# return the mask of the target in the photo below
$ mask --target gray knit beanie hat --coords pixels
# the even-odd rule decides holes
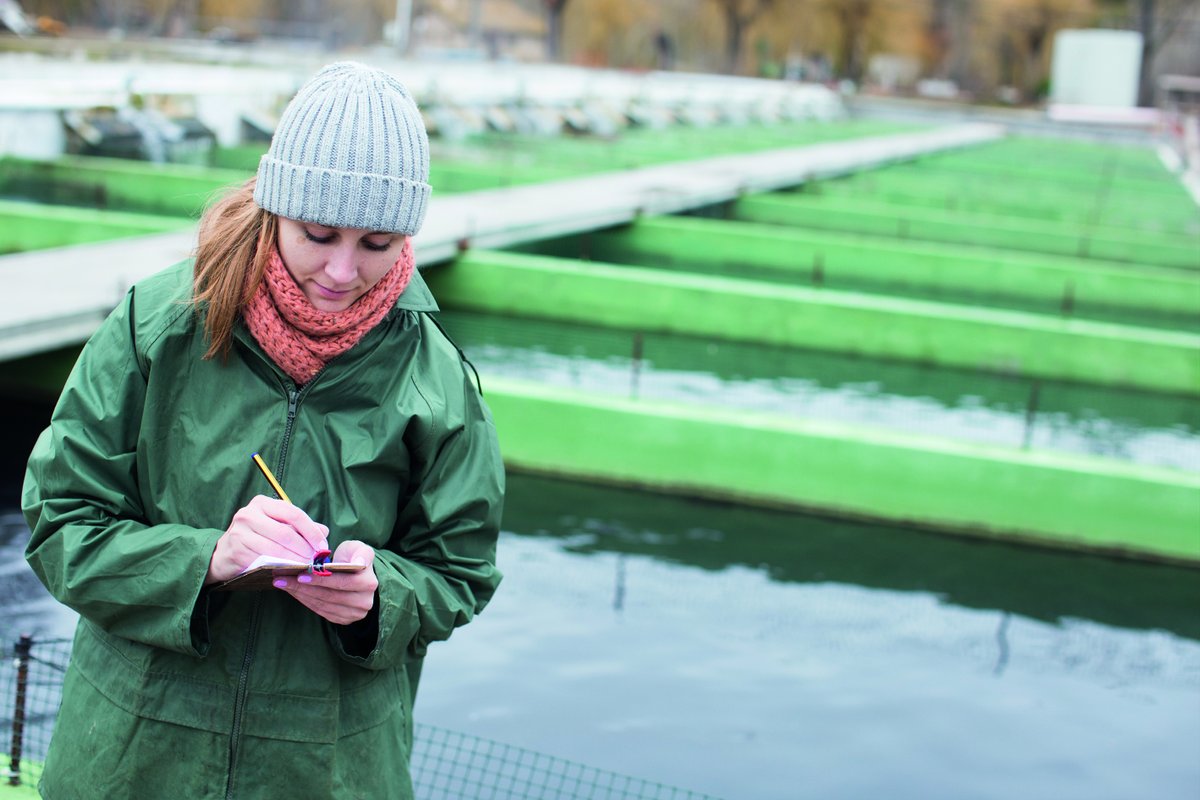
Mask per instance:
[[[260,161],[254,195],[256,205],[279,216],[328,226],[366,229],[414,235],[421,227],[430,197],[428,137],[413,97],[394,76],[357,62],[339,62],[326,66],[304,85],[286,107],[267,152]]]

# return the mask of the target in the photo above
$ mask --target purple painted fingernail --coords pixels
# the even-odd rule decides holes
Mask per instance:
[[[287,583],[286,579],[282,578],[278,578],[273,580],[273,585],[277,588],[281,589],[286,587]]]
[[[298,582],[307,584],[312,582],[312,576],[307,574],[301,574],[297,576]]]

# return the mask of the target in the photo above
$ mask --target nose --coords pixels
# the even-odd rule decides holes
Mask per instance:
[[[325,274],[339,285],[343,285],[353,281],[357,271],[353,250],[349,248],[336,248],[329,256],[325,266]]]

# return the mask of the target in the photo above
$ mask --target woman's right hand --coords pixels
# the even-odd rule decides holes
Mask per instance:
[[[210,584],[229,580],[235,577],[257,558],[264,555],[294,561],[310,561],[315,551],[328,548],[328,527],[312,521],[302,509],[278,499],[258,495],[235,513],[228,528],[218,541],[212,556],[205,583]]]

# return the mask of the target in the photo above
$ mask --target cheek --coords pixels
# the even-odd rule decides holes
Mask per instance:
[[[294,261],[295,255],[295,248],[290,237],[281,236],[278,237],[276,244],[280,256],[286,265],[290,264]]]
[[[396,262],[397,255],[390,253],[373,256],[364,266],[364,272],[370,285],[372,286],[384,277]]]
[[[281,237],[278,243],[279,254],[287,270],[295,277],[308,271],[312,260],[307,243],[303,238],[297,240]]]

